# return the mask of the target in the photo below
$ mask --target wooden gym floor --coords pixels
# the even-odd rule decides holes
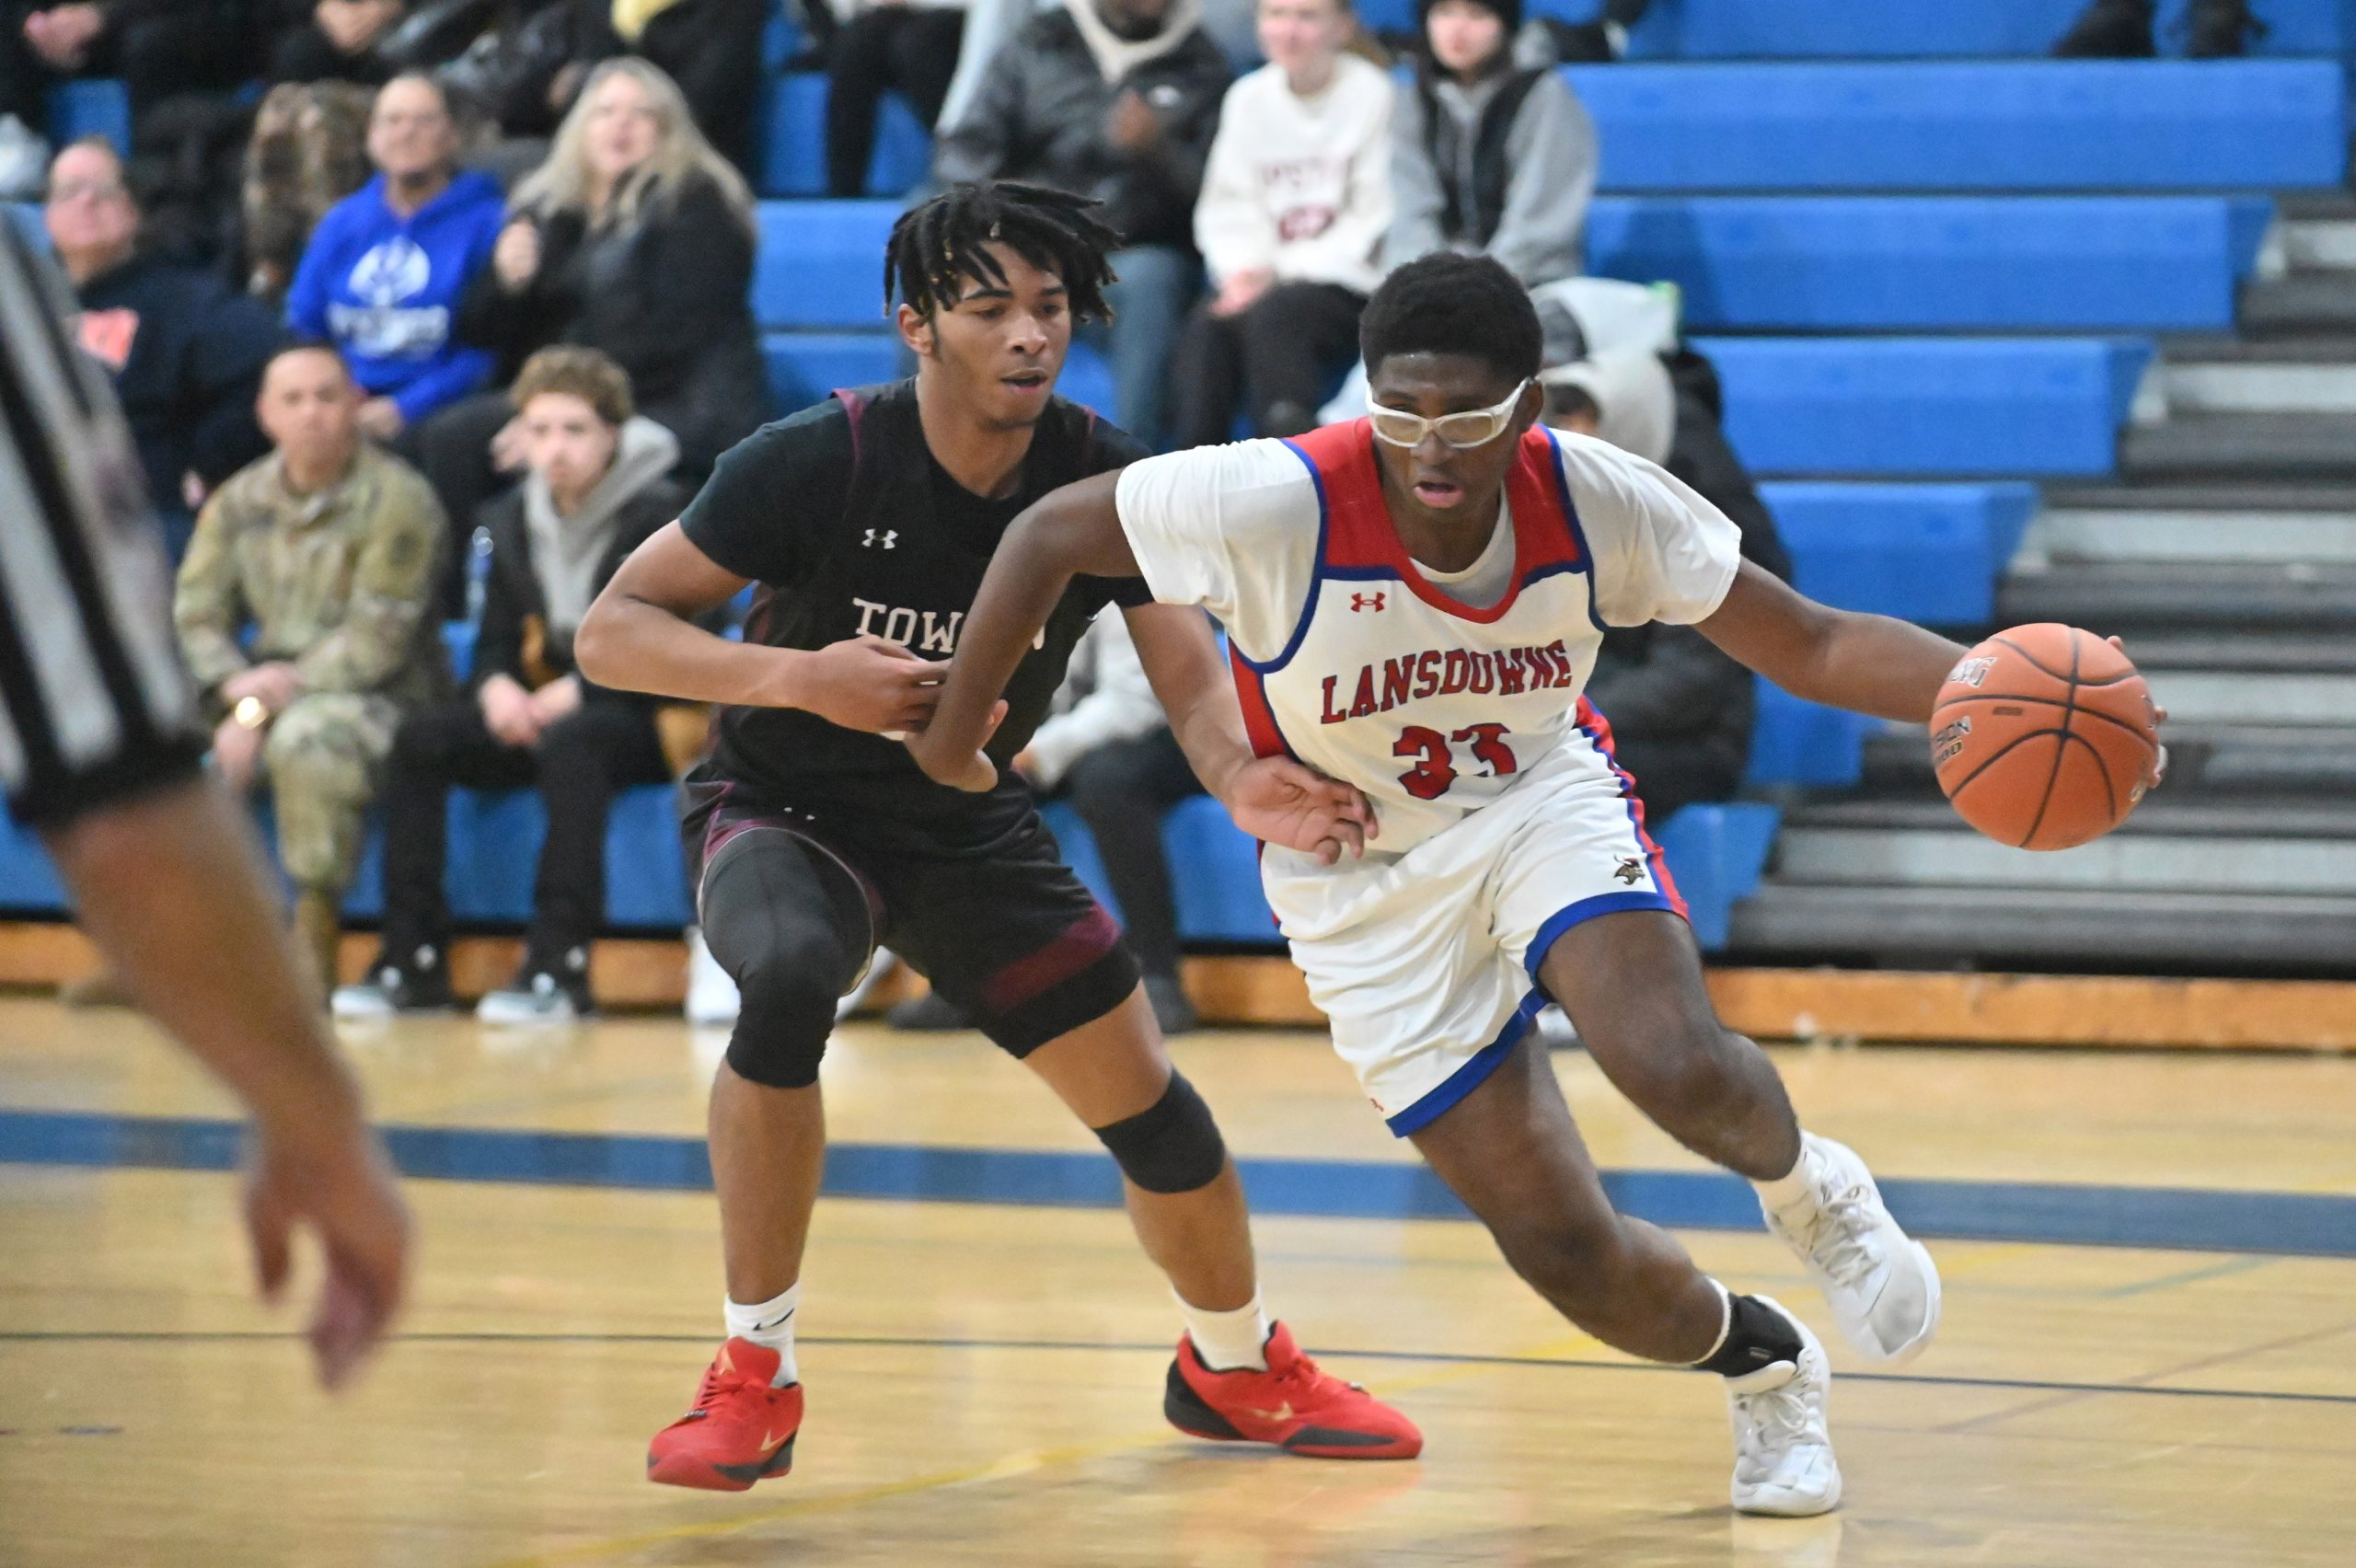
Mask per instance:
[[[697,1136],[715,1039],[667,1020],[620,1020],[544,1036],[489,1034],[458,1019],[347,1035],[407,1167],[423,1239],[414,1311],[362,1389],[332,1402],[310,1386],[291,1319],[252,1303],[237,1246],[224,1098],[128,1014],[0,1000],[0,1565],[137,1565],[1235,1564],[1852,1565],[2346,1564],[2356,1501],[2356,1060],[2322,1056],[1793,1049],[1777,1055],[1809,1125],[1856,1144],[1938,1253],[1948,1286],[1942,1340],[1911,1367],[1877,1376],[1837,1347],[1834,1418],[1850,1501],[1824,1521],[1751,1521],[1729,1514],[1723,1401],[1708,1379],[1622,1361],[1539,1307],[1449,1208],[1379,1124],[1315,1034],[1215,1032],[1180,1043],[1180,1059],[1218,1110],[1255,1196],[1267,1298],[1330,1366],[1396,1397],[1428,1434],[1422,1461],[1354,1467],[1191,1442],[1160,1424],[1159,1385],[1176,1327],[1161,1285],[1129,1243],[1101,1156],[1034,1081],[972,1036],[918,1039],[847,1029],[826,1068],[836,1154],[809,1260],[803,1364],[812,1402],[793,1475],[737,1497],[656,1489],[639,1479],[645,1438],[684,1407],[717,1336],[717,1234]],[[1557,1059],[1593,1147],[1628,1207],[1675,1224],[1706,1266],[1831,1325],[1792,1259],[1757,1231],[1744,1194],[1634,1118],[1576,1055]]]

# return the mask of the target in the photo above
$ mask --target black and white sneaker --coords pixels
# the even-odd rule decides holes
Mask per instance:
[[[330,999],[331,1015],[340,1020],[355,1021],[387,1019],[397,1015],[444,1010],[455,1005],[444,955],[433,946],[420,946],[401,962],[386,953],[365,981],[336,989]]]
[[[576,947],[567,951],[557,967],[530,962],[512,986],[484,995],[476,1008],[476,1018],[482,1023],[499,1026],[523,1026],[569,1023],[592,1015],[595,1009],[587,980],[586,949]]]

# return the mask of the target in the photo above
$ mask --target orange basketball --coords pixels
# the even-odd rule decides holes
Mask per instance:
[[[1938,780],[1958,814],[1980,832],[2006,844],[2034,850],[2062,849],[2089,842],[2122,823],[2150,787],[2159,755],[2156,711],[2143,679],[2124,654],[2093,633],[2051,622],[2012,628],[1980,643],[1949,674],[1940,692],[1931,724],[1933,758]]]

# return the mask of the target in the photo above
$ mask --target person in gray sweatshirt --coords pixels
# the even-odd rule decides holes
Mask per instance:
[[[1512,41],[1521,21],[1520,0],[1420,0],[1420,42],[1413,84],[1402,90],[1392,122],[1392,176],[1396,212],[1382,253],[1386,270],[1438,249],[1488,254],[1530,286],[1580,273],[1584,219],[1597,182],[1598,144],[1592,121],[1559,73],[1550,67],[1516,67]]]
[[[468,695],[407,719],[395,738],[385,791],[387,904],[382,953],[364,982],[333,994],[338,1018],[368,1019],[448,1007],[445,802],[453,785],[493,789],[537,786],[549,816],[524,963],[515,983],[484,997],[477,1017],[492,1023],[565,1022],[591,1011],[587,951],[605,917],[604,845],[607,809],[619,789],[671,779],[652,698],[597,686],[580,675],[572,653],[574,633],[589,605],[630,551],[677,515],[689,497],[667,477],[679,454],[670,431],[634,411],[628,375],[601,351],[565,345],[542,351],[525,363],[512,393],[531,468],[523,485],[481,511],[493,544]]]

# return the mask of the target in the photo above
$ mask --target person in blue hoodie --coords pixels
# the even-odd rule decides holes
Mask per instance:
[[[463,342],[456,332],[457,306],[472,281],[488,267],[504,219],[503,192],[488,175],[456,169],[461,139],[451,102],[431,75],[412,74],[394,77],[377,95],[369,126],[368,151],[377,175],[323,217],[298,266],[287,300],[288,325],[300,339],[332,343],[369,397],[361,413],[364,432],[390,444],[429,416],[485,386],[494,370],[494,355]]]

